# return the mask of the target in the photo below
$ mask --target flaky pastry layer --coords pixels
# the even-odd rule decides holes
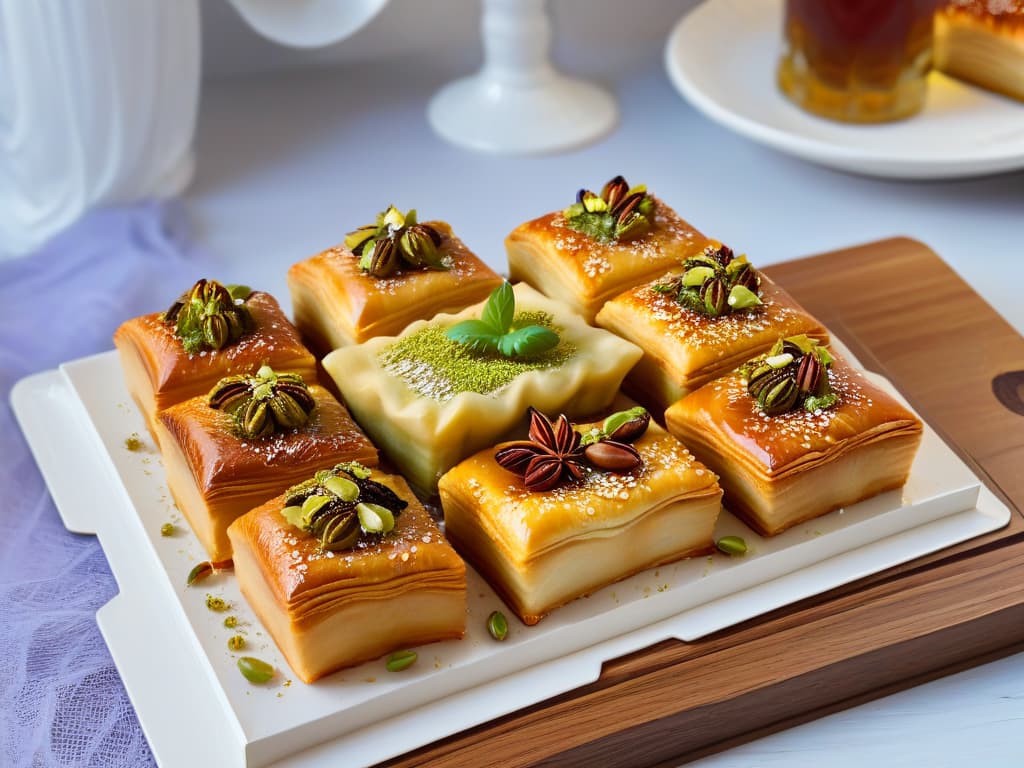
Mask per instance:
[[[235,571],[242,591],[298,676],[308,683],[338,669],[373,659],[391,651],[436,641],[462,637],[465,629],[466,603],[465,566],[401,477],[374,472],[372,478],[394,489],[410,505],[395,517],[395,529],[389,534],[347,551],[324,552],[316,539],[289,525],[280,513],[285,497],[275,498],[236,520],[227,531],[235,552]]]
[[[950,4],[935,14],[933,57],[935,68],[956,78],[963,79],[1019,100],[1024,100],[1024,2],[979,2]],[[991,10],[997,7],[1002,10],[998,14]]]
[[[494,462],[494,448],[488,448],[463,461],[442,477],[439,487],[447,534],[461,554],[474,564],[527,624],[533,624],[552,610],[576,598],[652,566],[710,550],[722,493],[714,474],[699,463],[681,443],[652,422],[646,434],[635,445],[645,463],[629,473],[592,472],[582,481],[544,492],[528,491],[520,477]]]
[[[298,333],[286,317],[274,297],[262,292],[254,292],[246,302],[256,327],[236,343],[219,350],[205,350],[192,354],[185,353],[172,325],[162,322],[160,312],[134,318],[123,323],[114,334],[114,342],[119,352],[129,392],[141,410],[155,438],[155,414],[172,405],[208,392],[221,378],[231,375],[251,373],[265,363],[277,371],[298,373],[308,384],[316,383],[316,360],[302,343]]]
[[[725,507],[744,516],[750,524],[765,535],[774,535],[791,526],[904,484],[922,435],[922,424],[910,411],[838,356],[829,375],[833,389],[840,399],[838,405],[812,413],[799,410],[775,416],[762,415],[738,374],[728,375],[693,392],[670,407],[665,414],[667,428],[691,447],[699,458],[721,476]]]
[[[656,277],[693,255],[701,252],[711,241],[678,216],[670,207],[657,199],[654,225],[648,233],[630,240],[605,244],[568,226],[562,212],[554,212],[524,223],[511,232],[505,240],[511,279],[527,282],[544,294],[563,301],[589,322],[608,299],[626,290]]]
[[[377,451],[339,402],[323,388],[315,385],[310,387],[317,404],[306,427],[258,440],[243,438],[236,434],[229,416],[208,406],[205,397],[194,398],[164,410],[157,417],[156,429],[162,452],[169,490],[214,563],[231,559],[231,549],[225,530],[234,519],[293,485],[312,476],[315,471],[341,462],[358,461],[367,466],[377,466]]]
[[[288,283],[292,298],[296,326],[313,347],[323,354],[342,346],[362,342],[373,337],[397,334],[413,321],[428,319],[439,313],[457,311],[486,298],[501,283],[502,278],[485,264],[456,237],[447,222],[426,222],[442,235],[440,250],[450,262],[449,270],[401,270],[386,278],[376,278],[359,269],[359,258],[343,246],[338,246],[295,264],[288,270]]]
[[[597,324],[635,343],[644,350],[644,357],[627,378],[626,388],[632,395],[659,413],[681,397],[708,382],[733,370],[750,358],[766,351],[781,337],[805,334],[827,345],[828,334],[824,327],[804,310],[781,288],[765,276],[761,276],[761,306],[712,318],[685,308],[671,295],[653,290],[653,286],[670,279],[673,275],[669,274],[623,293],[606,303],[596,317]]]

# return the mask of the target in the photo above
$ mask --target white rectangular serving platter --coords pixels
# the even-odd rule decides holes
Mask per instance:
[[[121,590],[96,616],[158,763],[164,766],[371,765],[598,679],[603,662],[673,637],[687,642],[771,610],[1007,525],[1011,513],[928,427],[906,486],[793,529],[773,539],[762,538],[724,511],[714,535],[742,535],[750,548],[745,558],[701,557],[647,571],[563,607],[532,628],[512,619],[508,638],[499,644],[486,633],[485,618],[497,608],[512,616],[488,585],[470,569],[467,638],[419,647],[417,663],[402,673],[387,673],[382,659],[340,672],[309,686],[295,679],[278,649],[242,598],[232,572],[221,572],[191,589],[185,586],[187,573],[206,556],[171,500],[159,455],[123,383],[116,352],[106,352],[19,381],[11,395],[14,410],[69,531],[97,534]],[[272,663],[279,672],[269,684],[255,687],[243,678],[235,665],[239,655],[253,655]],[[234,631],[223,627],[224,615],[206,608],[207,593],[226,599],[240,624]],[[229,636],[243,632],[248,646],[239,654],[227,649]],[[143,438],[143,450],[129,452],[124,440],[134,433]],[[177,523],[173,537],[160,536],[166,522]]]

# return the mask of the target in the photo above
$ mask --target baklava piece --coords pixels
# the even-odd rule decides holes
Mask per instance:
[[[227,529],[235,555],[234,566],[240,588],[294,671],[304,681],[310,683],[334,671],[380,657],[388,652],[437,641],[463,637],[467,611],[465,566],[400,476],[382,474],[352,462],[327,469],[239,518]]]
[[[642,355],[640,349],[610,333],[590,326],[561,303],[544,297],[526,285],[502,284],[486,301],[454,315],[442,315],[410,325],[397,337],[378,337],[356,346],[342,347],[322,361],[358,422],[418,491],[431,496],[441,475],[461,459],[498,440],[520,420],[529,404],[551,411],[568,410],[574,417],[598,412],[610,405],[626,373]]]
[[[734,370],[746,360],[766,350],[781,336],[805,335],[827,344],[828,334],[822,325],[802,309],[787,293],[749,264],[745,256],[735,256],[730,248],[720,245],[709,245],[701,255],[686,260],[678,273],[672,273],[623,293],[607,303],[597,316],[595,323],[641,346],[645,355],[626,380],[625,389],[629,394],[659,414],[676,400],[707,382]]]
[[[905,484],[922,435],[922,425],[915,415],[859,372],[804,336],[778,342],[769,353],[754,359],[734,373],[702,387],[668,408],[665,415],[668,429],[689,446],[700,460],[720,475],[726,508],[738,514],[763,535],[775,535],[797,524]]]
[[[551,611],[575,599],[647,568],[712,551],[714,526],[721,507],[722,492],[713,473],[702,466],[679,441],[651,422],[644,408],[615,413],[605,421],[573,427],[564,415],[554,423],[532,410],[529,439],[488,448],[463,461],[443,476],[439,485],[447,535],[459,552],[480,572],[526,624],[534,624]]]
[[[403,215],[393,206],[378,216],[376,223],[350,232],[344,244],[292,265],[287,275],[296,324],[303,336],[320,354],[377,336],[397,334],[415,320],[428,319],[441,312],[454,312],[485,299],[503,280],[457,238],[447,223],[439,221],[417,223],[414,210]]]
[[[128,320],[117,329],[113,339],[119,353],[128,389],[144,416],[151,434],[156,436],[155,415],[169,406],[206,393],[223,377],[250,372],[265,363],[276,370],[297,373],[308,383],[316,383],[316,361],[271,295],[238,286],[226,287],[213,280],[200,280],[165,312],[146,315]]]
[[[698,254],[709,241],[664,203],[647,193],[644,186],[631,187],[620,175],[605,184],[600,195],[581,189],[575,204],[562,211],[550,213],[520,225],[505,239],[511,281],[525,281],[543,293],[563,301],[590,323],[607,300],[624,291],[661,275],[690,256]]]
[[[226,529],[233,520],[321,468],[345,461],[358,461],[366,465],[377,465],[377,452],[346,410],[324,387],[306,385],[298,375],[276,372],[264,365],[256,374],[226,377],[205,396],[193,398],[159,412],[156,425],[168,486],[175,501],[214,563],[224,563],[232,557]]]
[[[934,37],[933,57],[935,68],[950,76],[968,81],[987,89],[1024,101],[1024,0],[954,0],[938,10],[934,18]]]

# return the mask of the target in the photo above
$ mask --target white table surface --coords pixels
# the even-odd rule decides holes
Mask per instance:
[[[387,203],[418,208],[422,218],[442,218],[493,267],[504,269],[503,237],[519,222],[570,203],[578,186],[596,188],[619,172],[632,183],[643,182],[701,230],[749,254],[760,265],[895,235],[910,235],[930,245],[1019,330],[1024,330],[1024,173],[957,182],[903,183],[850,176],[808,165],[736,137],[699,116],[672,89],[663,70],[659,45],[572,52],[573,69],[606,84],[618,97],[623,114],[619,128],[603,142],[574,153],[538,158],[477,156],[447,145],[430,132],[424,115],[428,98],[440,85],[472,68],[472,57],[453,53],[316,71],[216,80],[206,84],[197,138],[198,175],[185,200],[201,242],[221,263],[220,279],[247,283],[286,298],[285,271],[290,264],[341,240],[347,230],[372,219]],[[702,768],[733,766],[1024,766],[1024,654],[1019,654],[800,726],[695,762]]]

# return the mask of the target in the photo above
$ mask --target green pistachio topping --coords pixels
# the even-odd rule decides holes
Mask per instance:
[[[252,439],[264,438],[276,433],[299,428],[306,425],[317,403],[308,387],[298,374],[276,372],[267,365],[262,365],[255,375],[236,375],[221,379],[208,394],[208,403],[211,408],[222,410],[233,418],[238,432],[244,437]]]
[[[407,650],[394,653],[387,659],[385,666],[389,672],[397,672],[402,671],[413,665],[416,661],[418,657],[416,651]]]
[[[509,627],[507,620],[503,613],[499,611],[494,611],[488,616],[487,623],[487,628],[490,635],[497,641],[504,641],[507,636]]]
[[[515,324],[515,296],[511,285],[506,281],[492,292],[485,303],[480,318],[461,321],[447,330],[447,337],[479,353],[496,353],[509,358],[527,357],[546,352],[559,344],[559,335],[548,326]]]
[[[417,268],[447,270],[449,266],[440,248],[443,239],[441,233],[430,225],[418,223],[414,208],[404,214],[392,205],[378,215],[374,224],[366,225],[347,234],[344,244],[359,260],[359,268],[376,278],[385,278],[400,269]]]
[[[498,353],[476,352],[468,346],[451,339],[444,327],[431,324],[412,334],[400,338],[380,352],[379,363],[388,373],[399,378],[411,389],[421,396],[443,402],[462,392],[474,392],[484,395],[495,393],[526,372],[559,368],[576,354],[576,346],[565,339],[551,349],[522,358],[506,357]],[[519,312],[513,318],[512,327],[541,326],[557,333],[552,316],[542,312]]]
[[[831,354],[815,340],[803,335],[779,339],[770,351],[747,362],[738,371],[747,384],[747,391],[764,414],[771,416],[798,409],[810,412],[827,409],[838,402],[838,396],[832,391],[828,372],[833,362]]]
[[[607,182],[599,195],[585,189],[579,190],[576,203],[563,210],[566,223],[572,228],[605,243],[628,240],[643,235],[651,229],[656,202],[647,194],[645,185],[630,186],[620,174]]]
[[[272,665],[259,659],[252,657],[242,657],[238,659],[237,665],[242,675],[250,682],[256,684],[262,684],[267,682],[272,679],[276,671]]]
[[[746,542],[741,536],[725,536],[716,541],[716,548],[725,554],[732,556],[741,556],[745,555],[748,549]]]
[[[328,552],[353,548],[361,539],[389,534],[395,528],[395,517],[409,504],[386,486],[370,479],[370,470],[356,462],[337,464],[333,469],[320,471],[311,479],[290,488],[285,494],[285,507],[280,511],[289,524],[319,539],[321,547]]]
[[[246,286],[225,286],[216,281],[200,279],[162,315],[163,322],[174,325],[176,335],[181,339],[183,348],[189,355],[205,349],[218,350],[236,342],[248,331],[253,330],[254,322],[245,303],[252,291]]]
[[[762,303],[759,295],[760,277],[747,260],[745,255],[735,256],[731,249],[723,245],[710,245],[698,256],[689,258],[684,262],[682,275],[652,286],[654,291],[674,295],[678,303],[690,310],[711,317],[715,317],[752,308]]]

